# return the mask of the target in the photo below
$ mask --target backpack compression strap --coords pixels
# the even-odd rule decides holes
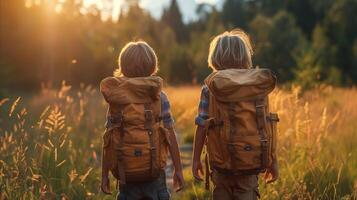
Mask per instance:
[[[261,165],[262,169],[266,169],[268,166],[268,151],[267,142],[266,123],[266,116],[265,107],[266,107],[265,103],[265,99],[258,99],[255,101],[256,113],[256,118],[258,130],[260,136],[261,148],[262,153],[261,156]]]
[[[154,145],[153,138],[153,127],[152,127],[154,120],[153,111],[151,108],[151,104],[149,103],[145,103],[144,106],[145,122],[144,126],[148,133],[149,139],[150,148],[151,156],[151,173],[152,177],[156,177],[158,174],[157,175],[158,170],[156,170],[155,163],[157,159],[156,150],[155,143]]]
[[[232,158],[230,159],[233,161],[234,158],[233,157],[236,152],[233,144],[234,138],[233,140],[234,135],[236,132],[236,126],[235,117],[234,117],[236,112],[235,109],[235,104],[234,102],[230,102],[227,107],[227,111],[229,120],[230,127],[228,137],[228,151],[229,151]],[[233,166],[234,164],[234,162],[232,162],[231,163],[233,168],[236,168]]]
[[[118,117],[119,121],[117,124],[119,125],[120,140],[119,142],[118,159],[118,164],[119,182],[119,187],[121,187],[125,185],[126,184],[126,180],[124,168],[123,161],[123,154],[124,138],[125,134],[124,133],[124,128],[123,124],[124,118],[123,113],[122,111]]]
[[[211,170],[209,164],[208,149],[207,145],[209,132],[210,129],[216,129],[217,127],[221,127],[224,125],[224,121],[219,119],[215,117],[211,117],[207,119],[206,119],[204,123],[205,135],[206,135],[205,146],[205,188],[206,190],[210,190],[210,186]],[[209,95],[210,99],[209,100],[210,104],[209,105],[210,107],[214,105],[216,105],[216,101],[214,97],[210,91]],[[211,112],[211,107],[210,109],[210,114]]]

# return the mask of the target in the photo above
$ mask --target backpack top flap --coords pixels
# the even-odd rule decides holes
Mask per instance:
[[[275,87],[276,83],[276,76],[268,69],[228,69],[224,70],[221,70],[214,72],[205,79],[205,83],[208,87],[211,93],[215,96],[218,101],[227,102],[232,102],[244,100],[248,100],[253,98],[265,96],[272,92]]]
[[[138,77],[134,78],[120,77],[110,77],[106,78],[102,81],[100,85],[100,89],[105,99],[108,103],[115,104],[143,103],[150,103],[159,99],[162,86],[162,82],[163,82],[161,78],[157,76],[151,76],[147,77]]]

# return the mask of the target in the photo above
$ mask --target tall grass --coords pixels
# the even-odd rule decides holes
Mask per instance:
[[[99,193],[100,173],[100,162],[101,142],[106,106],[96,88],[82,85],[79,90],[74,90],[64,82],[60,89],[43,88],[40,94],[20,97],[10,97],[0,100],[0,199],[113,199],[114,196],[105,196]],[[271,95],[270,102],[271,110],[278,112],[281,120],[279,127],[279,148],[280,178],[276,183],[269,185],[260,182],[261,199],[356,199],[357,189],[357,118],[357,90],[323,87],[303,93],[296,87],[289,90],[278,89]],[[195,128],[194,123],[200,92],[199,87],[182,87],[176,88],[164,88],[170,99],[176,126],[181,143],[192,143]],[[209,193],[203,189],[203,184],[193,182],[189,166],[185,171],[185,176],[187,181],[185,191],[173,195],[175,199],[209,199]],[[112,178],[112,191],[115,187],[115,182]]]
[[[104,115],[99,113],[104,113],[105,106],[95,89],[82,86],[78,92],[71,91],[71,87],[63,83],[61,89],[57,91],[44,88],[40,94],[24,102],[18,97],[12,104],[11,99],[3,103],[1,108],[0,149],[0,185],[1,189],[0,199],[86,199],[94,197],[98,192],[100,160],[101,134],[103,130]]]

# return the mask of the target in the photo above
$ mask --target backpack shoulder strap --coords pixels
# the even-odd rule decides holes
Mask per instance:
[[[221,118],[221,117],[218,113],[219,108],[217,107],[218,105],[217,101],[213,94],[212,93],[208,91],[209,97],[209,101],[208,99],[209,104],[208,111],[209,118],[205,120],[205,128],[207,132],[208,130],[208,129],[219,126],[223,126],[224,122]]]
[[[119,131],[120,136],[119,145],[117,150],[117,164],[119,180],[119,184],[117,183],[118,188],[119,187],[123,186],[126,184],[126,180],[123,162],[123,154],[122,149],[124,145],[124,135],[125,137],[123,124],[124,122],[124,117],[123,112],[120,108],[120,112],[114,116],[110,115],[109,108],[107,114],[106,128],[106,132],[112,132],[116,127]],[[102,160],[102,166],[106,167],[104,162]],[[103,145],[103,153],[105,147]]]
[[[235,134],[237,130],[236,129],[235,116],[236,110],[235,112],[236,104],[234,102],[230,102],[228,103],[227,104],[227,111],[229,123],[228,144],[228,150],[231,154],[231,156],[233,156],[235,152],[234,146],[233,146],[232,142]]]
[[[209,118],[205,120],[204,127],[206,136],[205,147],[206,148],[205,153],[205,188],[206,190],[210,190],[210,184],[211,170],[209,164],[208,152],[207,147],[207,141],[208,137],[209,129],[218,127],[223,126],[224,122],[223,120],[219,119],[218,113],[217,102],[213,94],[208,90],[209,99],[208,97],[209,105],[208,112]]]
[[[124,124],[124,117],[123,112],[120,112],[120,113],[117,117],[118,122],[117,123],[115,123],[119,125],[118,129],[119,128],[120,137],[118,155],[118,164],[119,182],[119,187],[124,185],[126,184],[126,180],[124,168],[123,159],[123,153],[124,139],[124,135],[125,137],[123,122]]]

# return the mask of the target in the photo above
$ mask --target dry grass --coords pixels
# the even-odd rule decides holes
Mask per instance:
[[[60,90],[44,89],[40,94],[30,97],[11,97],[0,100],[0,199],[113,199],[113,197],[105,197],[99,193],[101,135],[104,127],[105,104],[95,88],[83,86],[75,91],[64,83]],[[279,113],[281,120],[279,127],[279,158],[281,173],[279,181],[271,185],[260,184],[262,199],[356,199],[357,181],[357,115],[357,90],[326,87],[321,88],[301,94],[299,88],[294,88],[290,90],[276,90],[271,96],[271,109]],[[192,142],[194,130],[194,122],[200,91],[198,87],[165,88],[171,102],[173,113],[180,138],[182,142]],[[202,184],[195,184],[190,174],[190,169],[185,169],[185,176],[187,180],[186,189],[180,194],[173,195],[177,199],[208,199],[208,193],[203,189]]]

